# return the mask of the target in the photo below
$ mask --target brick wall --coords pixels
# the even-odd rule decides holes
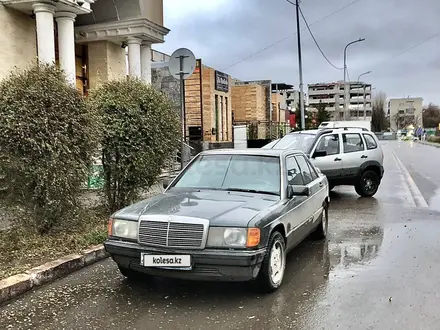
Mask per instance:
[[[232,81],[230,76],[228,76],[229,84],[229,92],[224,92],[215,90],[215,70],[209,66],[202,65],[202,92],[203,114],[203,120],[204,140],[213,142],[217,141],[216,134],[212,134],[212,128],[214,128],[216,124],[216,120],[215,116],[216,112],[216,105],[215,101],[217,96],[218,104],[217,102],[218,110],[219,126],[221,133],[219,136],[219,141],[232,141],[232,96],[231,89]],[[222,103],[223,105],[223,112],[222,109]]]
[[[243,121],[264,121],[268,120],[266,112],[267,106],[267,102],[265,92],[265,87],[256,83],[251,85],[240,85],[232,86],[232,103],[234,114],[234,120],[238,122]]]
[[[0,43],[3,47],[0,47],[0,79],[5,77],[16,67],[19,69],[24,69],[35,60],[37,56],[36,37],[36,29],[35,20],[24,14],[6,7],[0,4]]]

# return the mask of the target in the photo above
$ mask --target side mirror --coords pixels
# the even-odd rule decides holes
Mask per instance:
[[[295,196],[310,196],[310,191],[309,187],[305,186],[295,185],[288,185],[287,188],[287,196],[288,198],[292,198]]]
[[[312,157],[313,158],[323,157],[327,156],[327,151],[325,150],[319,150],[315,151]]]
[[[165,189],[169,186],[170,182],[170,179],[168,178],[164,178],[162,182],[163,188]]]

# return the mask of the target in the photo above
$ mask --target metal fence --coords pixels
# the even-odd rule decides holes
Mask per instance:
[[[234,121],[233,126],[246,125],[247,135],[247,140],[270,140],[277,139],[285,135],[291,131],[290,123],[286,122],[264,121]]]

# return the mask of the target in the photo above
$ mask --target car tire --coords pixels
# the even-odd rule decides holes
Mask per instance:
[[[280,232],[274,231],[271,235],[269,240],[268,249],[265,256],[257,279],[258,285],[258,290],[265,293],[270,293],[275,291],[281,286],[284,276],[286,265],[286,250],[285,241],[283,237]],[[275,266],[277,273],[273,275],[273,269]]]
[[[362,197],[371,197],[375,195],[378,190],[380,183],[380,179],[376,172],[375,172],[371,170],[367,170],[362,174],[360,179],[358,183],[355,185],[355,189],[356,193]]]
[[[321,219],[318,226],[312,234],[312,237],[317,240],[321,240],[326,238],[327,237],[328,229],[328,204],[324,202],[323,206],[323,210],[321,215]]]

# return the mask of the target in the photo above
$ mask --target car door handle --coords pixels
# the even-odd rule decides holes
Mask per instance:
[[[343,160],[339,158],[335,158],[334,161],[341,161]]]
[[[368,156],[364,155],[362,155],[361,158],[368,158]]]
[[[319,187],[323,187],[324,183],[323,185],[323,182],[319,182]]]

